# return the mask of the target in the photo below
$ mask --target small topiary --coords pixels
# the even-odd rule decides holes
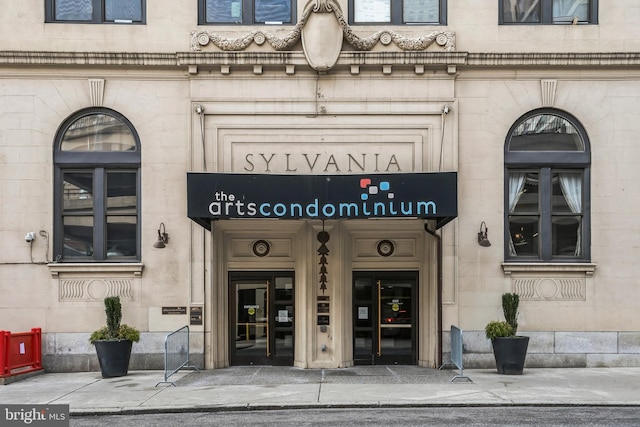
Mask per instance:
[[[517,319],[518,315],[519,299],[519,295],[515,293],[504,293],[502,296],[502,306],[504,315],[506,322],[510,325],[513,330],[513,335],[517,335],[518,323]]]
[[[108,340],[129,340],[133,342],[138,342],[140,338],[139,331],[135,328],[121,323],[122,311],[120,300],[118,296],[111,296],[104,299],[106,318],[107,325],[100,328],[92,333],[89,340],[92,345],[95,341]]]
[[[501,337],[511,337],[515,335],[513,330],[511,326],[508,322],[504,321],[491,321],[486,325],[485,329],[486,337],[491,340]]]

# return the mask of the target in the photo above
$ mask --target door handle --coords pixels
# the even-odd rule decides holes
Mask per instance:
[[[381,296],[381,281],[379,280],[377,281],[378,299],[378,308],[377,323],[378,329],[377,356],[381,356],[381,329],[382,331],[381,324],[382,307]]]
[[[267,357],[271,356],[270,348],[271,338],[269,331],[269,326],[271,321],[270,314],[270,293],[271,283],[268,279],[266,285],[266,321],[265,325],[266,333],[266,353]]]

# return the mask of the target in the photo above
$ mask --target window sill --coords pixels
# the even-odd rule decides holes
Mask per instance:
[[[116,274],[131,277],[141,277],[144,264],[140,263],[49,263],[48,265],[52,278],[58,278],[60,274]]]
[[[530,272],[539,273],[583,273],[587,276],[592,276],[596,268],[596,263],[502,263],[502,267],[505,274],[510,275],[513,273],[526,273]]]

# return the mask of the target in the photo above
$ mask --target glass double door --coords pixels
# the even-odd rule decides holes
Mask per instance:
[[[292,272],[277,273],[273,272],[263,273],[231,273],[229,284],[230,317],[229,321],[230,329],[229,337],[230,359],[231,365],[293,365],[294,347],[294,278]]]
[[[354,363],[359,365],[396,364],[412,365],[417,364],[417,294],[418,272],[355,272],[353,276],[353,313]]]

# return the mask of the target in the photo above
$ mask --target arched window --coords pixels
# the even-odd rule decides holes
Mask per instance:
[[[538,109],[525,114],[513,124],[507,136],[505,146],[505,260],[520,262],[574,262],[590,260],[590,147],[586,132],[576,118],[565,112],[554,109]]]
[[[140,140],[132,124],[121,114],[105,108],[92,108],[77,112],[63,122],[56,135],[54,150],[55,176],[54,223],[54,257],[56,261],[87,262],[132,262],[140,259],[139,198],[140,190]]]

